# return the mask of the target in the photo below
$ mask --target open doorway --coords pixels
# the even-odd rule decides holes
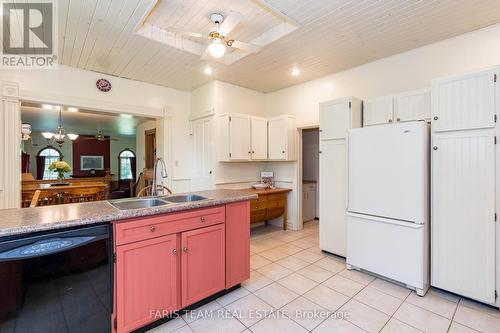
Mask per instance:
[[[23,136],[21,164],[22,168],[21,173],[22,207],[91,201],[131,197],[132,193],[131,189],[138,173],[137,166],[137,157],[142,152],[137,146],[136,133],[139,126],[155,119],[111,112],[97,111],[65,105],[55,105],[21,101],[21,119],[24,125],[30,128],[29,134]]]
[[[302,131],[302,195],[302,218],[303,224],[319,220],[319,128],[309,128]]]

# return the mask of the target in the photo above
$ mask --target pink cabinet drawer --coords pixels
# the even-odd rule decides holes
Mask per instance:
[[[115,245],[120,245],[175,233],[217,224],[225,222],[225,206],[220,206],[216,207],[206,208],[196,210],[192,210],[185,212],[179,212],[127,220],[119,221],[114,224],[115,238]]]

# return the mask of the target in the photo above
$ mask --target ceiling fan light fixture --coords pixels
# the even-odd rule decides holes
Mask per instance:
[[[75,140],[80,136],[77,134],[67,134],[68,138],[73,141]]]
[[[223,41],[219,38],[214,38],[211,44],[209,45],[208,50],[211,56],[215,58],[220,58],[225,55],[226,49],[226,48],[222,42]]]

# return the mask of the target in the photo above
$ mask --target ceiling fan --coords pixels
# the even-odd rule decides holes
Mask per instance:
[[[85,138],[87,139],[85,140],[90,140],[107,141],[119,141],[119,139],[115,138],[108,137],[103,134],[102,131],[103,130],[98,130],[96,134],[92,137]]]
[[[207,35],[200,33],[183,31],[178,29],[170,28],[168,30],[186,37],[192,37],[211,41],[210,43],[202,54],[201,59],[208,59],[208,54],[215,58],[222,58],[226,52],[226,46],[254,54],[260,52],[261,48],[256,45],[228,38],[228,36],[239,23],[244,19],[244,15],[238,12],[231,11],[227,17],[225,17],[219,13],[212,13],[209,18],[214,24],[214,26]]]

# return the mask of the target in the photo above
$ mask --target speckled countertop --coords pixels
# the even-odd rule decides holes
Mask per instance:
[[[220,205],[233,202],[257,199],[257,195],[245,190],[222,190],[216,190],[196,192],[191,192],[188,194],[196,194],[209,198],[206,200],[191,202],[171,204],[157,207],[128,210],[120,210],[111,205],[108,201],[101,201],[38,207],[34,208],[25,208],[0,210],[0,237],[17,235],[76,226],[89,225],[104,222],[151,215],[173,212]]]

